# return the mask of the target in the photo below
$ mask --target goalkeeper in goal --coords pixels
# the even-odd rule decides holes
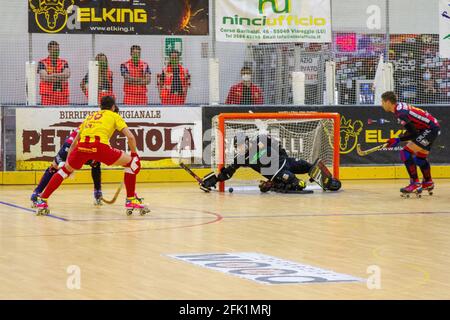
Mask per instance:
[[[309,174],[310,178],[321,186],[323,190],[338,191],[341,187],[341,182],[334,178],[319,158],[312,164],[302,159],[296,159],[289,156],[278,140],[269,135],[263,134],[258,135],[251,140],[246,134],[241,132],[236,135],[233,139],[234,155],[233,163],[223,167],[217,175],[213,172],[205,176],[202,180],[200,187],[203,191],[209,192],[211,188],[215,188],[217,183],[231,179],[237,170],[242,167],[249,167],[260,174],[268,180],[260,181],[259,188],[261,192],[273,191],[287,193],[301,193],[306,186],[304,181],[296,177],[296,174]]]

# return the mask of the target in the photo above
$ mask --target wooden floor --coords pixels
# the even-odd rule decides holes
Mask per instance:
[[[397,190],[407,182],[402,180],[344,182],[344,191],[332,194],[317,191],[311,195],[260,194],[256,192],[225,194],[200,192],[194,184],[140,184],[137,189],[154,211],[146,217],[134,216],[126,218],[123,207],[123,198],[113,205],[96,208],[92,205],[91,185],[63,186],[50,200],[53,217],[35,217],[29,206],[30,186],[0,186],[0,299],[7,299],[415,299],[450,298],[450,180],[437,180],[435,194],[417,199],[401,199]],[[365,279],[369,277],[367,267],[377,265],[381,272],[381,289],[368,289],[366,282],[278,285],[265,285],[170,258],[166,254],[209,253],[230,253],[234,252],[256,252]],[[67,270],[72,264],[80,268],[81,289],[69,289],[66,284],[70,275]],[[109,184],[104,187],[105,194],[111,195],[117,186]]]

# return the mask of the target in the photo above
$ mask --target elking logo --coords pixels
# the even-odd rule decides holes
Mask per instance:
[[[74,4],[74,0],[29,0],[29,4],[31,9],[34,13],[36,22],[39,28],[45,32],[50,33],[56,33],[62,30],[66,26],[68,17],[68,8]]]
[[[352,118],[347,120],[344,116],[342,116],[340,126],[340,154],[347,154],[354,150],[358,142],[358,138],[363,128],[363,122],[360,120],[356,120],[352,122]]]
[[[270,4],[274,13],[289,13],[290,11],[290,1],[292,0],[284,0],[284,5],[285,3],[284,9],[280,10],[279,7],[279,1],[282,1],[280,0],[259,0],[259,6],[258,6],[260,15],[261,14],[264,14],[264,7],[266,4]]]

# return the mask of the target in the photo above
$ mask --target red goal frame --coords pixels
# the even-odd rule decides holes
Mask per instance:
[[[334,139],[333,143],[334,147],[333,154],[333,176],[338,179],[339,178],[340,150],[339,146],[340,140],[340,114],[336,113],[314,112],[296,112],[294,113],[222,113],[218,115],[218,131],[221,133],[217,135],[218,143],[218,168],[219,172],[224,167],[225,159],[224,147],[225,143],[225,121],[228,120],[251,119],[333,119],[333,131]],[[224,193],[225,187],[225,182],[219,182],[219,191]]]

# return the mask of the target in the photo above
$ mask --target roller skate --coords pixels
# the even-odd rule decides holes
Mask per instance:
[[[127,216],[128,216],[132,215],[134,210],[137,210],[141,216],[145,215],[145,214],[150,212],[150,210],[146,205],[142,204],[138,198],[134,197],[130,198],[127,198],[125,206],[126,208],[126,212]]]
[[[31,208],[36,208],[36,204],[38,200],[39,195],[40,194],[35,191],[34,191],[31,196],[30,199],[32,203],[31,206]]]
[[[137,193],[135,193],[134,196],[139,203],[142,204],[143,204],[144,198],[138,197]]]
[[[409,198],[411,194],[415,194],[417,196],[415,197],[421,198],[422,188],[422,186],[420,182],[418,181],[411,181],[411,183],[407,186],[403,188],[400,189],[401,195],[403,197]]]
[[[44,215],[48,215],[50,212],[49,207],[48,209],[47,199],[38,198],[36,202],[36,209],[37,207],[36,214],[37,216]]]
[[[94,204],[95,206],[99,206],[103,205],[102,198],[102,191],[100,190],[94,190]]]
[[[428,193],[430,196],[433,195],[434,183],[432,180],[427,181],[423,180],[422,183],[422,188],[424,191],[428,191]]]

